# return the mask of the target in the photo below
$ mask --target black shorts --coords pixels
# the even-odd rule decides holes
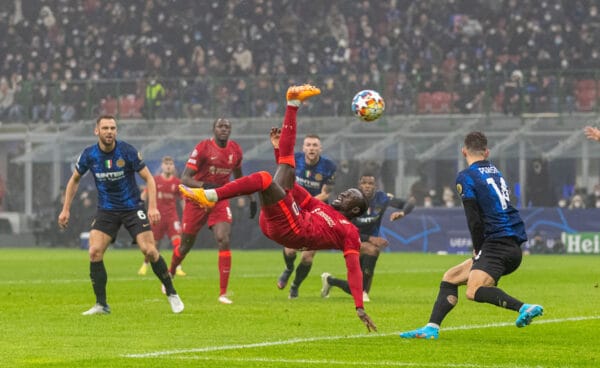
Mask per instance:
[[[510,274],[518,268],[522,259],[522,251],[518,242],[511,237],[500,238],[485,240],[480,251],[473,259],[473,264],[472,269],[482,270],[489,274],[493,278],[497,284],[501,276]]]
[[[116,239],[117,234],[122,224],[124,226],[135,241],[137,235],[146,231],[151,231],[150,223],[146,211],[143,209],[139,209],[127,211],[108,211],[99,209],[96,214],[90,228],[104,232],[111,237],[113,243]]]

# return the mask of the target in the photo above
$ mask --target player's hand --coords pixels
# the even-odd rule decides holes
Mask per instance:
[[[357,311],[357,315],[362,322],[364,323],[370,333],[372,330],[373,332],[377,332],[377,328],[375,324],[364,310],[363,308],[359,308],[355,311]]]
[[[586,126],[584,129],[584,133],[587,138],[591,140],[600,141],[600,130],[597,128],[589,126]]]
[[[270,131],[270,139],[274,149],[279,149],[279,142],[281,133],[281,129],[280,128],[272,127]]]
[[[249,205],[250,211],[250,213],[249,218],[251,219],[255,218],[256,214],[257,214],[258,208],[256,200],[253,199],[255,198],[252,198]]]
[[[157,208],[149,208],[148,211],[148,217],[150,221],[151,224],[158,224],[160,221],[160,213]]]
[[[68,211],[63,210],[59,215],[58,220],[58,225],[61,230],[65,230],[67,228],[70,216],[70,212]]]
[[[397,212],[393,212],[390,216],[390,221],[394,221],[403,218],[405,215],[404,211],[395,211]]]

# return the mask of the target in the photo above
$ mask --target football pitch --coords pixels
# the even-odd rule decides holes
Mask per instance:
[[[321,252],[316,255],[312,271],[300,289],[300,298],[288,300],[287,292],[276,289],[276,280],[283,268],[281,251],[234,251],[230,285],[232,306],[217,303],[218,291],[217,250],[192,250],[183,264],[188,276],[176,278],[175,285],[185,304],[185,311],[178,315],[172,313],[154,275],[138,276],[137,270],[142,261],[141,252],[133,250],[108,250],[105,259],[108,275],[108,301],[112,309],[111,315],[81,316],[94,303],[87,252],[78,249],[10,248],[0,250],[0,366],[5,367],[332,367],[471,367],[510,368],[559,367],[600,367],[600,270],[598,256],[525,256],[519,271],[500,280],[500,287],[525,302],[542,304],[546,312],[526,328],[515,328],[516,312],[466,300],[463,286],[459,290],[459,303],[445,320],[438,340],[406,340],[398,337],[398,332],[422,326],[427,322],[442,274],[450,266],[462,261],[466,256],[419,254],[385,253],[380,256],[366,309],[379,328],[378,333],[368,333],[356,315],[351,297],[338,289],[333,289],[328,300],[320,297],[321,273],[326,271],[338,276],[346,275],[341,252]],[[168,261],[170,252],[162,251]]]

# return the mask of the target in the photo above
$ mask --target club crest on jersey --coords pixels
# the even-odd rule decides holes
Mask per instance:
[[[105,166],[107,169],[111,169],[113,165],[112,164],[112,160],[105,160]]]
[[[119,158],[116,163],[117,167],[121,168],[125,166],[125,160],[121,158]]]
[[[457,184],[456,187],[458,193],[461,194],[462,194],[462,186],[461,184]]]
[[[322,174],[318,173],[316,174],[315,175],[315,180],[318,181],[322,181],[323,179],[323,178]]]

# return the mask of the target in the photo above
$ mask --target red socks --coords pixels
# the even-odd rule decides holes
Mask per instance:
[[[280,164],[287,164],[290,166],[295,167],[294,151],[296,140],[296,118],[298,107],[287,105],[283,123],[281,130],[281,134],[279,144],[279,154],[280,154],[278,162]]]
[[[228,251],[218,251],[218,262],[220,281],[220,295],[225,295],[227,291],[228,284],[231,267],[231,251],[227,250]]]

